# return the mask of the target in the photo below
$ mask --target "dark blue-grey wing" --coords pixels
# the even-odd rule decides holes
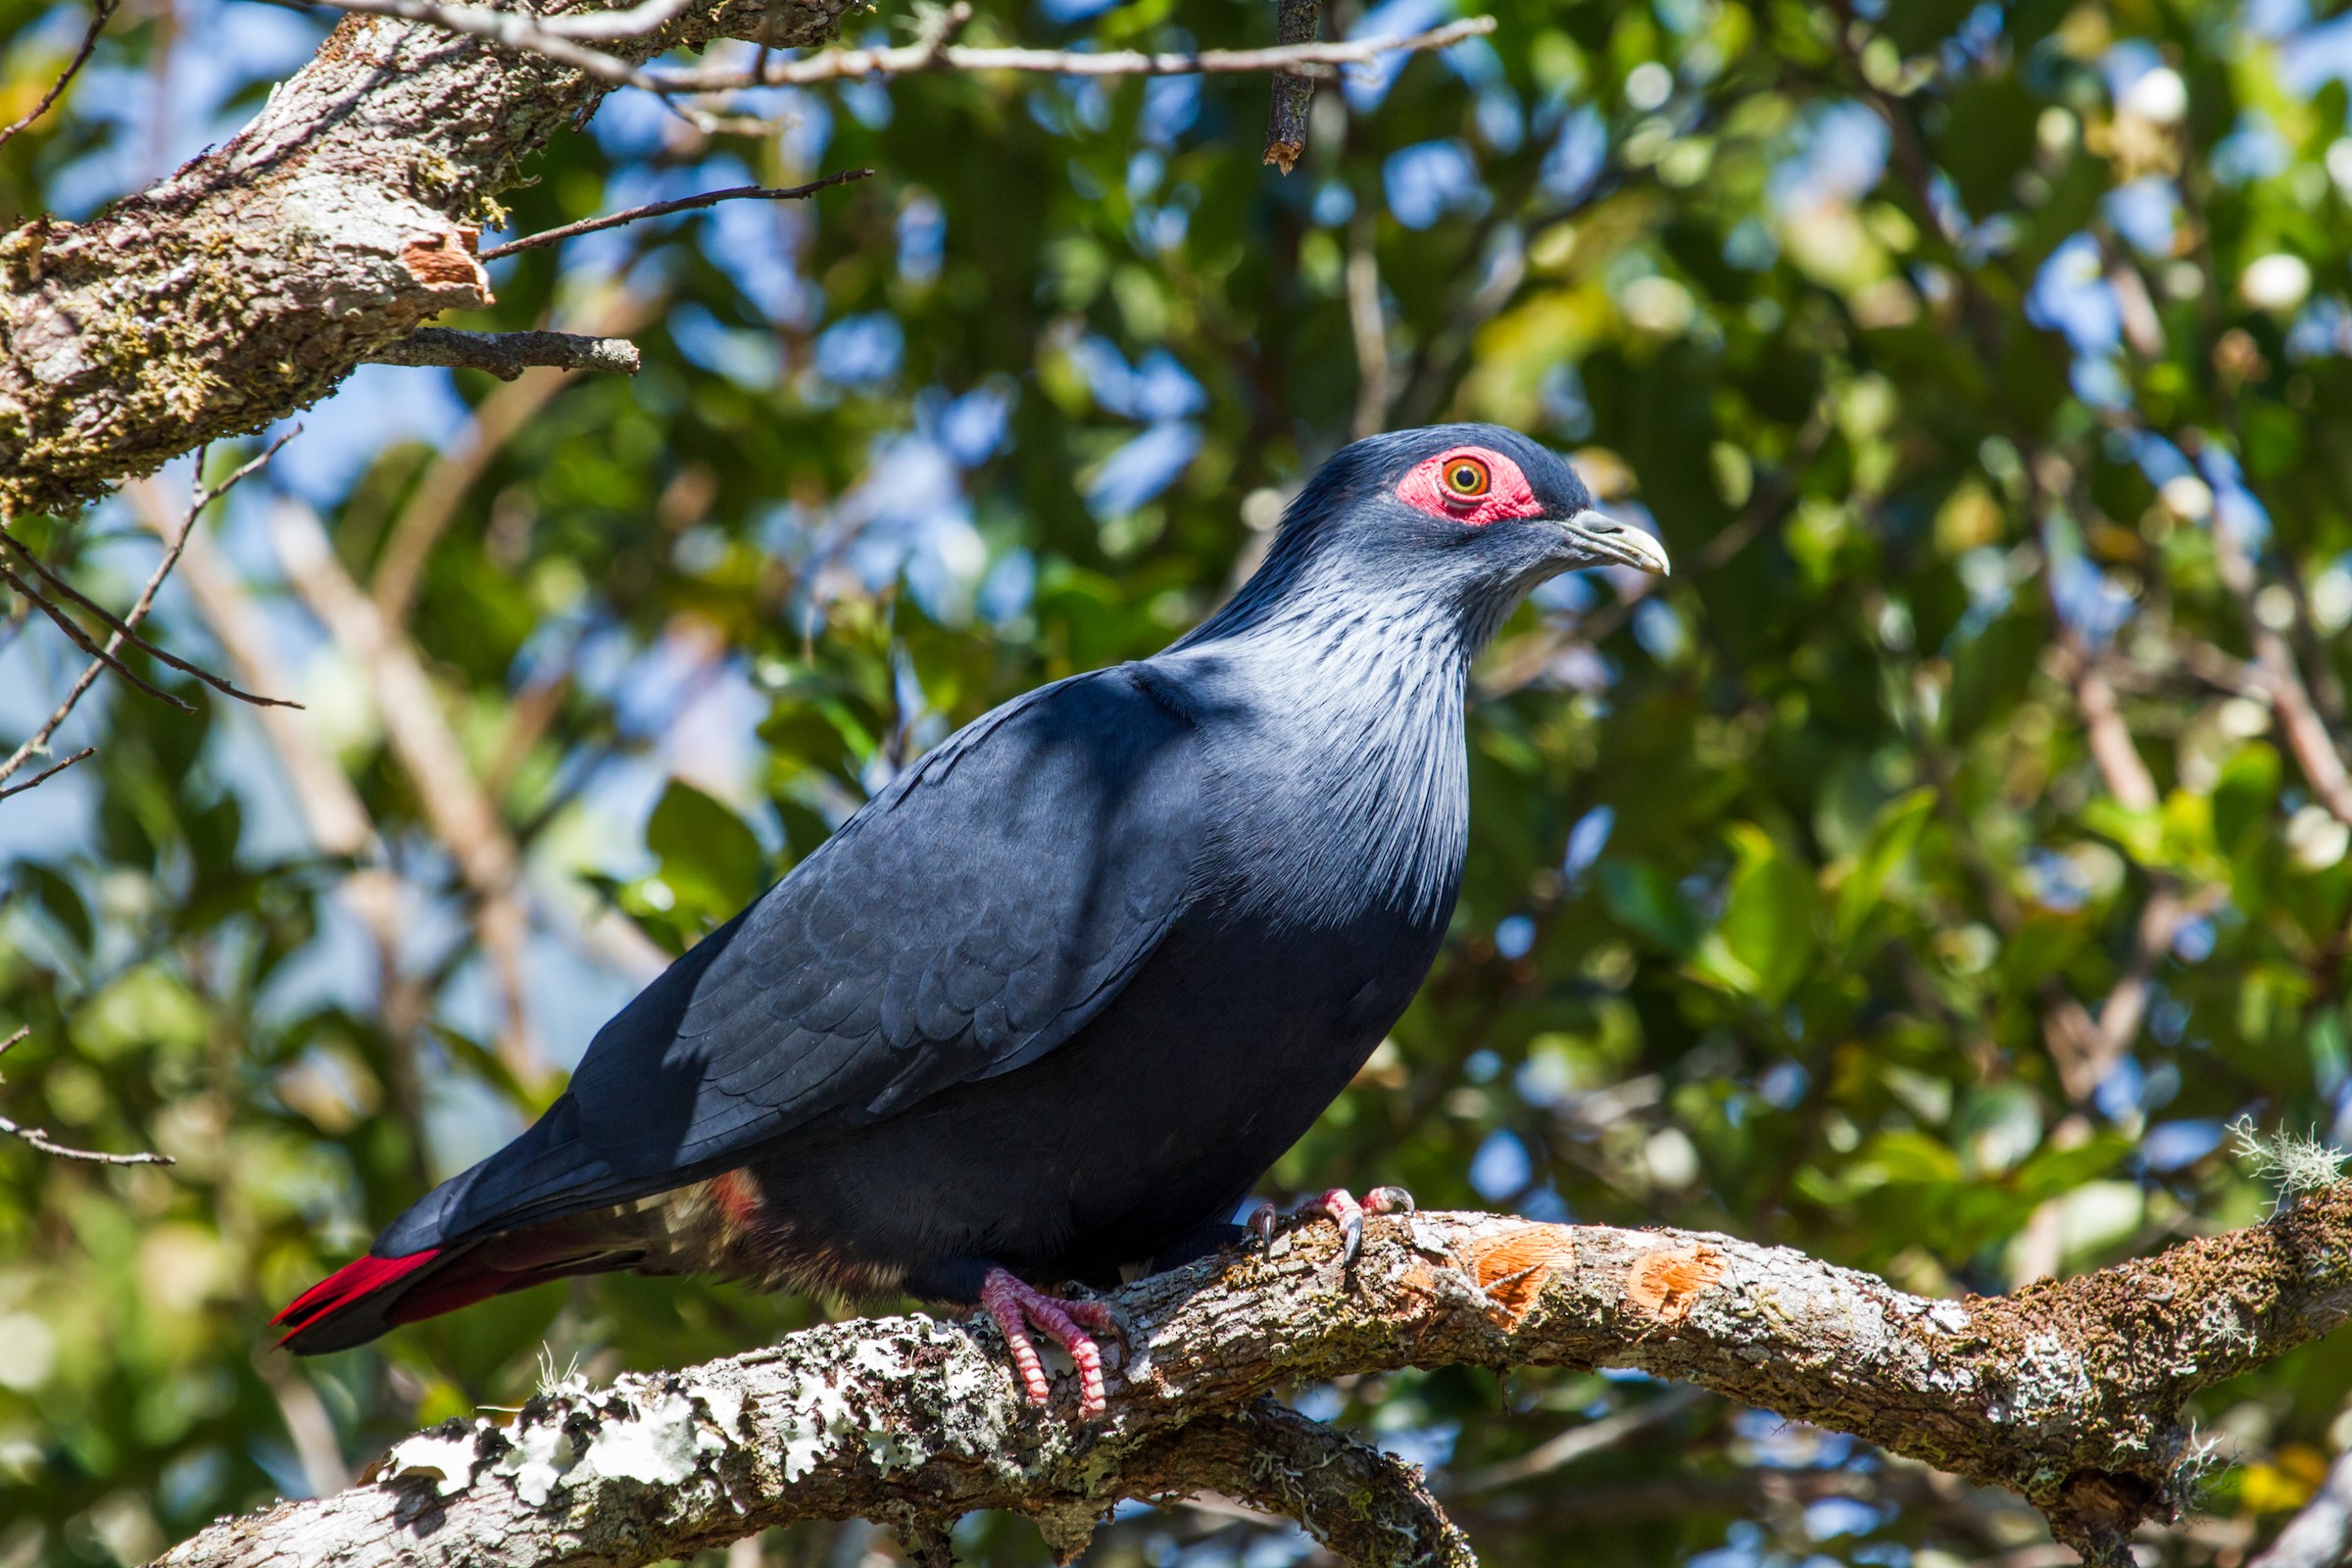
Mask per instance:
[[[1196,731],[1123,668],[1062,683],[960,735],[924,760],[751,910],[741,933],[709,966],[664,1055],[696,1069],[700,1092],[681,1156],[691,1162],[818,1121],[850,1125],[887,1114],[954,1083],[1013,1069],[1058,1045],[1101,1008],[1164,933],[1190,893],[1200,795]],[[581,1091],[592,1129],[600,1106]]]
[[[1049,685],[977,720],[916,763],[759,901],[692,950],[599,1032],[557,1108],[514,1144],[428,1199],[397,1227],[421,1245],[641,1197],[728,1167],[796,1133],[870,1122],[956,1083],[1011,1070],[1053,1050],[1102,1010],[1156,945],[1191,898],[1204,786],[1198,733],[1174,701],[1128,665]]]

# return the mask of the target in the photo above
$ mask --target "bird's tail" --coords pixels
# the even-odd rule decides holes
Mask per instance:
[[[394,1327],[444,1314],[496,1296],[573,1275],[631,1267],[642,1259],[642,1252],[622,1252],[583,1242],[575,1226],[559,1221],[458,1245],[390,1257],[369,1254],[353,1261],[305,1292],[272,1320],[286,1330],[279,1346],[297,1354],[316,1354],[350,1348],[379,1337]]]
[[[483,1265],[473,1249],[436,1249],[397,1257],[363,1255],[306,1291],[271,1320],[286,1331],[279,1344],[296,1354],[315,1354],[348,1348],[375,1339],[395,1326],[450,1311],[512,1288],[517,1276]]]

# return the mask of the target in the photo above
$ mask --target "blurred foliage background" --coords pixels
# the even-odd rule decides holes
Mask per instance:
[[[1288,179],[1259,166],[1265,81],[926,77],[745,96],[777,128],[709,136],[633,91],[544,159],[494,224],[515,234],[655,198],[870,164],[878,175],[805,205],[732,204],[498,263],[496,311],[452,324],[626,332],[646,351],[636,379],[364,368],[202,528],[156,619],[169,645],[308,709],[264,716],[180,681],[192,717],[107,680],[57,740],[97,757],[0,807],[0,1022],[32,1030],[6,1060],[0,1111],[78,1144],[174,1154],[171,1169],[75,1165],[0,1139],[0,1565],[139,1563],[217,1513],[338,1486],[414,1425],[526,1396],[547,1364],[606,1373],[708,1358],[838,1308],[669,1282],[601,1279],[501,1300],[320,1362],[272,1354],[267,1317],[419,1194],[521,1126],[612,1007],[950,727],[1045,679],[1157,649],[1246,574],[1286,494],[1352,433],[1456,416],[1505,421],[1569,450],[1614,513],[1657,528],[1679,564],[1668,582],[1594,574],[1549,584],[1480,665],[1471,730],[1475,837],[1456,927],[1421,1000],[1267,1192],[1400,1181],[1430,1204],[1708,1227],[1792,1245],[1929,1293],[1996,1292],[2261,1217],[2271,1194],[2230,1152],[2234,1117],[2352,1140],[2345,626],[2352,623],[2352,24],[2301,0],[1498,1],[1495,34],[1321,91],[1306,158]],[[1847,1442],[1627,1376],[1439,1372],[1298,1391],[1298,1401],[1427,1464],[1492,1563],[2033,1565],[2065,1561],[2030,1511]],[[0,150],[6,215],[80,217],[229,133],[315,46],[328,19],[248,0],[129,0],[59,110]],[[2206,1397],[2201,1417],[2230,1462],[2160,1559],[2233,1568],[2278,1527],[2352,1440],[2352,1343],[2339,1337]],[[1269,42],[1263,0],[983,0],[966,39],[1181,49]],[[186,462],[85,515],[18,521],[91,595],[126,604],[188,493]],[[1281,1568],[1312,1550],[1297,1532],[1198,1506],[1123,1519],[1092,1561]],[[30,732],[80,660],[13,599],[0,662],[0,736]],[[6,0],[0,116],[28,110],[78,39],[86,11]],[[732,1566],[888,1561],[886,1535],[815,1526],[738,1546]],[[1450,0],[1335,0],[1326,32],[1396,32],[1446,20]],[[1027,1525],[968,1520],[967,1558],[1044,1562]],[[851,39],[904,37],[907,12],[857,15]]]

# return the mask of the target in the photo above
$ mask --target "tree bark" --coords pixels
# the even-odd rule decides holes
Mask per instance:
[[[342,22],[301,73],[278,86],[258,118],[233,139],[80,226],[42,217],[0,237],[0,514],[74,507],[208,440],[246,434],[327,394],[358,363],[380,356],[439,312],[491,304],[490,282],[474,253],[477,229],[500,219],[495,193],[517,183],[531,155],[592,115],[610,84],[547,58],[419,24],[357,16]],[[700,0],[653,35],[612,45],[636,59],[723,37],[759,37],[768,15],[760,0]],[[848,0],[775,0],[774,45],[802,46],[830,36]]]
[[[2201,1461],[2179,1414],[2186,1397],[2339,1326],[2352,1312],[2352,1182],[2309,1198],[2265,1224],[2006,1298],[1929,1300],[1794,1251],[1709,1234],[1556,1226],[1474,1213],[1372,1218],[1360,1260],[1343,1274],[1332,1230],[1318,1225],[1278,1239],[1268,1255],[1236,1253],[1140,1283],[1110,1298],[1125,1343],[1111,1349],[1107,1415],[1082,1422],[1066,1378],[1049,1411],[1022,1403],[993,1327],[909,1316],[831,1324],[689,1371],[626,1377],[603,1394],[575,1384],[535,1400],[509,1424],[454,1422],[397,1445],[376,1483],[213,1527],[164,1559],[169,1568],[466,1563],[470,1568],[635,1568],[801,1519],[869,1517],[932,1534],[962,1513],[986,1507],[1028,1513],[1065,1560],[1120,1499],[1221,1490],[1298,1517],[1349,1561],[1467,1563],[1467,1550],[1409,1469],[1262,1401],[1273,1389],[1344,1374],[1437,1366],[1632,1366],[1863,1439],[1969,1479],[2021,1492],[2087,1560],[2122,1564],[2132,1527],[2179,1513]]]

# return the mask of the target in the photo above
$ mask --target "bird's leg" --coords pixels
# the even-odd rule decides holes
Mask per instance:
[[[1411,1194],[1401,1187],[1386,1186],[1370,1191],[1360,1203],[1344,1188],[1333,1188],[1300,1207],[1292,1218],[1294,1223],[1328,1217],[1340,1227],[1343,1240],[1343,1266],[1351,1265],[1361,1249],[1364,1213],[1413,1213],[1416,1205]],[[1262,1203],[1251,1214],[1248,1228],[1259,1238],[1261,1246],[1269,1246],[1281,1223],[1277,1209],[1270,1203]]]
[[[1056,1298],[1038,1291],[1002,1267],[991,1267],[982,1283],[981,1303],[1004,1337],[1028,1401],[1043,1407],[1050,1399],[1050,1386],[1029,1328],[1034,1327],[1068,1352],[1076,1365],[1080,1380],[1081,1413],[1089,1418],[1102,1414],[1107,1404],[1101,1350],[1086,1330],[1106,1334],[1115,1332],[1115,1321],[1104,1302]]]

